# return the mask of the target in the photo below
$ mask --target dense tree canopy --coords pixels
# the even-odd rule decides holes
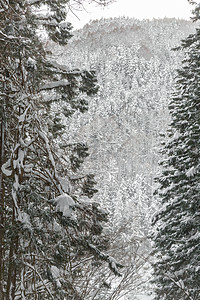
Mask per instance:
[[[169,50],[191,27],[190,22],[171,19],[144,21],[126,18],[95,21],[78,31],[70,45],[68,41],[72,37],[71,24],[66,21],[67,11],[80,9],[86,3],[94,2],[104,6],[113,0],[15,0],[0,0],[0,294],[0,300],[23,299],[62,299],[72,300],[103,299],[116,300],[127,294],[132,299],[142,290],[148,287],[150,244],[148,240],[149,222],[156,205],[152,198],[153,178],[157,168],[159,131],[165,129],[168,118],[167,104],[174,70],[179,59],[178,52],[171,54]],[[198,65],[199,30],[182,44],[187,54],[177,80],[177,91],[170,105],[172,123],[169,133],[170,140],[163,149],[169,156],[163,163],[164,171],[160,178],[158,193],[165,206],[156,219],[158,232],[155,238],[157,253],[163,255],[162,260],[158,257],[155,271],[158,288],[158,299],[194,299],[198,299],[198,289],[195,285],[200,272],[195,266],[199,260],[197,247],[199,227],[198,202],[198,150],[199,136],[198,99]],[[94,170],[99,181],[99,194],[95,185]],[[113,257],[123,262],[123,275],[118,271],[122,266]],[[170,226],[162,225],[169,220]],[[171,270],[165,267],[170,262]],[[171,257],[165,255],[169,249]],[[176,216],[171,222],[171,214]],[[109,223],[107,210],[110,212]],[[169,239],[174,236],[174,243]],[[179,191],[175,198],[175,190]]]
[[[83,115],[78,114],[74,115],[67,124],[69,129],[66,134],[68,138],[88,141],[90,154],[83,165],[85,170],[95,169],[99,192],[94,197],[99,198],[110,213],[109,222],[106,227],[106,232],[110,237],[111,247],[109,252],[125,264],[124,277],[117,281],[107,281],[112,284],[104,299],[120,299],[120,295],[126,294],[126,299],[137,299],[137,295],[143,291],[151,292],[148,282],[150,273],[151,249],[148,238],[150,227],[151,217],[157,209],[157,204],[152,194],[154,186],[153,179],[157,171],[159,158],[158,147],[161,138],[158,132],[165,132],[169,119],[167,107],[175,71],[181,60],[181,53],[170,49],[180,43],[180,39],[186,37],[194,28],[190,21],[171,19],[144,21],[122,17],[124,18],[104,19],[94,21],[77,31],[70,42],[71,47],[54,48],[55,58],[59,52],[59,62],[67,61],[69,65],[77,65],[87,67],[93,67],[96,71],[100,87],[98,92],[90,103],[88,112]]]
[[[82,143],[69,143],[61,137],[65,127],[63,119],[78,110],[82,112],[86,111],[88,106],[88,97],[97,92],[96,77],[93,71],[75,69],[71,70],[66,66],[59,64],[51,60],[51,53],[45,49],[45,45],[40,37],[40,33],[45,31],[48,38],[61,45],[66,44],[71,36],[71,25],[66,22],[66,6],[70,1],[1,0],[0,5],[0,116],[1,120],[0,129],[0,258],[0,299],[86,299],[87,292],[92,290],[92,284],[83,279],[89,265],[92,270],[100,259],[107,262],[114,273],[119,275],[116,261],[102,252],[108,245],[108,241],[102,234],[103,224],[107,219],[107,213],[99,208],[98,204],[90,199],[96,191],[94,176],[79,171],[80,166],[88,153],[88,147]],[[40,8],[44,4],[45,11]]]
[[[156,259],[154,269],[155,273],[156,293],[156,299],[164,300],[183,299],[187,299],[195,300],[199,299],[200,291],[199,285],[200,271],[199,267],[200,257],[199,245],[200,243],[200,217],[199,184],[200,177],[199,170],[200,112],[199,94],[200,96],[199,80],[200,76],[199,69],[200,29],[197,28],[195,34],[192,34],[182,42],[181,48],[185,50],[185,57],[177,73],[176,84],[176,89],[169,105],[169,108],[172,120],[168,132],[168,139],[164,146],[163,151],[164,158],[161,163],[162,168],[162,172],[158,180],[160,186],[157,191],[162,203],[162,208],[155,218],[156,230],[154,238],[155,245]]]

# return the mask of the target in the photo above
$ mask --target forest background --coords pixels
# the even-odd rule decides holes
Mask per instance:
[[[181,40],[194,31],[195,25],[190,21],[171,19],[155,20],[140,20],[125,17],[93,21],[82,29],[71,33],[71,25],[65,22],[66,14],[64,10],[65,1],[40,2],[49,6],[49,14],[40,14],[38,1],[2,1],[0,9],[1,19],[1,45],[0,49],[1,61],[1,156],[1,206],[0,297],[7,300],[14,299],[118,299],[137,299],[142,295],[152,294],[152,287],[149,281],[152,271],[151,264],[153,259],[150,238],[150,221],[160,205],[152,194],[155,188],[154,178],[158,171],[158,162],[160,158],[159,148],[170,119],[168,105],[173,86],[174,76],[182,58],[182,53],[171,51]]]

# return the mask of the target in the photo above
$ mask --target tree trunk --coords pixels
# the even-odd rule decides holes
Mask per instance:
[[[8,261],[8,273],[6,285],[6,295],[5,299],[8,300],[12,299],[14,300],[15,296],[16,288],[17,277],[19,277],[18,269],[17,266],[16,261],[18,256],[19,242],[19,235],[17,221],[18,213],[16,205],[20,205],[20,197],[16,194],[20,191],[18,185],[15,186],[16,181],[20,186],[23,181],[23,173],[20,167],[16,167],[13,171],[14,172],[13,179],[13,184],[12,191],[14,191],[12,195],[12,220],[12,235],[10,241],[10,245]],[[16,144],[18,144],[20,135],[19,131],[18,129],[16,136]],[[15,154],[15,159],[18,160],[19,158],[19,154],[18,149]],[[22,114],[21,109],[19,106],[19,116]]]
[[[5,194],[4,187],[3,178],[3,174],[1,170],[2,165],[5,161],[5,126],[6,128],[5,123],[6,122],[5,117],[5,113],[4,108],[2,103],[1,111],[1,115],[0,134],[0,299],[4,299],[3,285],[4,267],[4,243],[5,223],[5,197],[4,199]]]
[[[8,300],[13,299],[15,298],[16,284],[16,275],[17,277],[16,269],[16,265],[15,261],[18,247],[18,234],[17,236],[14,232],[13,234],[10,243],[10,249],[8,263],[8,275],[6,285],[6,295],[5,299]],[[16,220],[16,215],[14,207],[13,209],[13,216],[12,221],[13,231],[14,231]]]

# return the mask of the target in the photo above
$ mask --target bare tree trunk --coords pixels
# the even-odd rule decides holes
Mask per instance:
[[[5,224],[5,197],[4,199],[5,194],[4,187],[3,178],[3,174],[1,170],[2,165],[5,161],[5,126],[6,128],[5,121],[6,123],[5,117],[5,113],[3,104],[2,102],[1,113],[0,136],[0,299],[4,299],[3,283],[4,273],[4,244]]]
[[[18,183],[20,186],[23,181],[23,173],[19,166],[13,169],[14,175],[13,174],[12,200],[12,205],[12,236],[11,236],[9,253],[8,262],[8,273],[6,285],[6,295],[5,300],[9,300],[12,299],[14,300],[15,296],[16,288],[17,276],[19,279],[19,275],[16,263],[16,258],[18,257],[19,241],[19,234],[17,222],[18,210],[18,205],[20,205],[20,197],[18,197],[17,193],[19,192],[19,188],[17,184],[15,187],[15,183]],[[20,135],[19,130],[17,130],[16,135],[16,143],[20,142],[19,141],[19,137]],[[15,154],[15,159],[18,160],[19,158],[19,151],[17,150]],[[19,117],[22,112],[21,113],[21,109],[19,106]]]
[[[9,259],[8,262],[9,267],[8,270],[8,275],[6,285],[6,300],[10,300],[10,295],[12,294],[11,290],[12,286],[11,281],[12,283],[13,271],[13,266],[14,260],[13,262],[14,254],[14,246],[13,237],[12,237],[10,245]],[[14,217],[13,218],[14,220]]]
[[[18,235],[17,235],[14,233],[13,233],[10,244],[10,248],[8,262],[8,275],[6,285],[6,295],[5,299],[8,300],[13,299],[15,298],[16,282],[16,278],[17,274],[16,269],[16,265],[15,261],[17,253],[18,245]],[[13,207],[13,213],[12,222],[13,230],[15,227],[16,219],[16,215],[15,210]]]

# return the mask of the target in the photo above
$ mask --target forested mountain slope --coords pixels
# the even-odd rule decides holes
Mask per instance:
[[[190,21],[171,19],[171,18],[147,20],[139,20],[132,18],[127,18],[123,17],[119,18],[104,19],[93,21],[89,24],[85,25],[83,29],[75,32],[73,38],[70,42],[77,47],[88,48],[92,51],[96,52],[98,48],[101,49],[112,46],[118,46],[122,44],[126,45],[126,47],[132,47],[134,43],[139,46],[141,56],[145,56],[141,49],[146,49],[149,55],[146,55],[147,59],[155,55],[158,55],[163,58],[169,58],[169,54],[168,51],[178,43],[184,36],[193,31],[194,25]]]
[[[107,208],[110,213],[110,224],[107,229],[107,234],[111,237],[112,253],[126,265],[134,264],[134,268],[127,269],[127,280],[121,283],[118,294],[132,290],[131,298],[139,293],[137,286],[141,286],[142,291],[146,289],[148,275],[144,278],[140,271],[146,269],[146,273],[150,271],[149,262],[150,245],[148,239],[151,218],[157,208],[156,200],[152,197],[154,186],[153,179],[157,173],[159,156],[158,150],[161,140],[160,132],[165,134],[169,120],[167,105],[173,88],[173,80],[175,76],[175,71],[181,59],[181,53],[170,49],[179,45],[181,40],[194,31],[195,25],[189,21],[172,19],[152,20],[140,20],[124,18],[104,19],[91,22],[82,29],[74,32],[74,36],[67,47],[55,47],[55,59],[71,67],[77,66],[95,70],[97,75],[100,88],[98,94],[91,100],[89,111],[83,116],[76,112],[70,119],[66,136],[67,140],[85,141],[89,144],[90,154],[84,165],[85,170],[95,173],[99,191],[97,197]],[[111,289],[109,299],[118,299],[116,293]]]
[[[76,131],[77,136],[86,135],[96,148],[99,143],[98,153],[101,159],[97,159],[99,169],[104,157],[107,165],[108,159],[107,154],[113,154],[112,147],[114,142],[115,156],[120,173],[118,177],[139,174],[143,168],[140,163],[150,163],[153,153],[149,153],[149,159],[145,160],[156,139],[160,131],[165,130],[168,114],[166,108],[171,90],[175,71],[181,58],[181,53],[170,49],[179,45],[179,41],[194,30],[194,24],[188,21],[172,19],[156,20],[151,21],[147,20],[141,21],[133,19],[119,18],[121,19],[103,19],[99,21],[94,21],[75,33],[68,47],[57,52],[57,58],[73,67],[74,65],[95,69],[100,87],[98,95],[90,104],[90,112],[81,119],[77,118],[75,122],[80,121],[80,132]],[[104,154],[107,148],[109,153]],[[125,155],[122,160],[120,155]],[[128,160],[128,154],[130,154],[130,160]],[[137,155],[137,161],[133,158]]]

